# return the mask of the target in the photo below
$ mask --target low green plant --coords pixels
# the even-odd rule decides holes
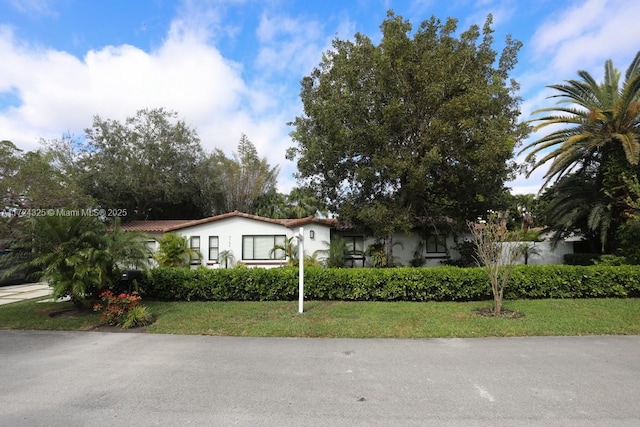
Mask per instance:
[[[392,267],[396,266],[396,260],[392,254],[390,259],[386,252],[387,248],[385,241],[378,241],[368,246],[367,250],[365,251],[365,255],[369,258],[369,262],[373,268],[385,268]],[[400,242],[392,243],[392,248],[396,246],[402,247],[402,244]]]
[[[121,324],[122,328],[126,329],[136,327],[141,327],[146,326],[152,323],[153,317],[151,313],[147,307],[142,305],[137,305],[129,310],[126,314]]]
[[[326,256],[323,263],[327,268],[342,268],[346,266],[347,248],[345,240],[340,236],[333,236],[329,242],[325,241],[322,242],[327,248],[315,251],[314,255],[318,254]]]

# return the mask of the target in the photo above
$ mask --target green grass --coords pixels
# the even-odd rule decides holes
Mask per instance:
[[[158,320],[146,330],[153,333],[275,337],[319,337],[362,338],[384,337],[404,338],[514,336],[617,334],[640,334],[640,299],[583,299],[579,300],[529,300],[507,301],[504,307],[524,313],[525,317],[514,319],[480,317],[473,310],[489,306],[491,302],[470,302],[466,303],[446,302],[431,303],[310,301],[305,303],[305,313],[297,314],[297,302],[144,302]],[[0,329],[89,329],[100,324],[96,314],[89,314],[78,318],[50,317],[52,311],[71,307],[55,303],[28,302],[0,306]]]
[[[69,302],[63,303],[48,302],[42,303],[38,303],[34,299],[0,306],[0,329],[26,329],[49,330],[89,330],[100,324],[99,314],[91,312],[83,313],[79,316],[64,316],[63,312],[73,309],[73,305]],[[55,317],[56,313],[62,314]]]

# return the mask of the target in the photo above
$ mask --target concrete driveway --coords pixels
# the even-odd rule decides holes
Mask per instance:
[[[82,332],[0,331],[0,426],[184,426],[426,426],[479,426],[640,426],[640,336],[627,336],[396,340],[310,339],[274,339],[159,335],[127,333]]]
[[[39,282],[37,283],[30,283],[14,285],[8,285],[0,286],[0,305],[2,305],[45,296],[52,294],[52,289],[46,282]]]

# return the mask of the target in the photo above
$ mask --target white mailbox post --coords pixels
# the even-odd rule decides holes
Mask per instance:
[[[295,236],[298,241],[298,250],[299,272],[299,297],[298,312],[303,313],[304,309],[303,304],[304,306],[304,228],[300,226],[299,233]]]

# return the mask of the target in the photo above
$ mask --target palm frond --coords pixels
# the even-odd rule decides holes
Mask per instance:
[[[632,77],[635,77],[639,72],[640,74],[640,52],[639,50],[634,58],[628,68],[625,74],[625,79],[626,81],[630,81]]]
[[[632,132],[628,132],[623,134],[615,133],[612,136],[612,138],[620,142],[624,150],[627,161],[632,165],[637,165],[639,161],[640,157],[640,144],[638,140],[638,135]]]

